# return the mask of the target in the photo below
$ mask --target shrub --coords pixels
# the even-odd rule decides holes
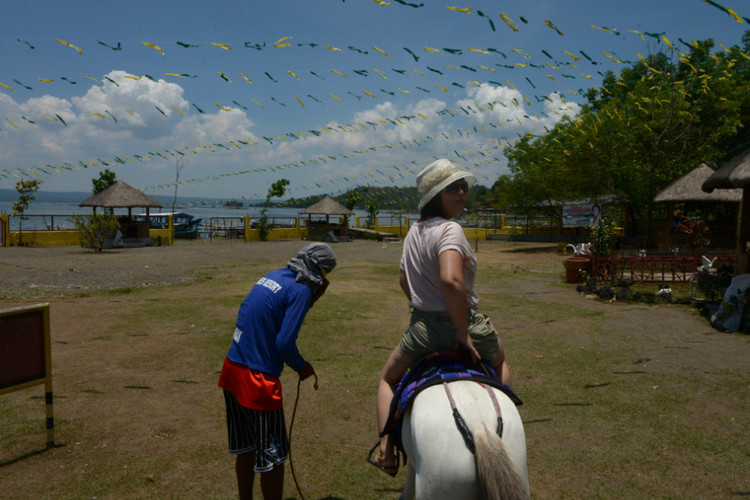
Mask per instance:
[[[115,216],[111,214],[94,214],[92,215],[76,215],[71,217],[71,221],[79,234],[81,246],[85,248],[91,248],[98,252],[102,251],[105,239],[113,238],[120,226]]]

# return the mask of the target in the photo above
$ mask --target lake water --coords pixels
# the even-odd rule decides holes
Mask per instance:
[[[91,207],[79,207],[77,203],[68,203],[32,201],[24,214],[33,216],[22,222],[22,229],[43,229],[51,224],[57,229],[72,229],[72,224],[67,220],[69,215],[89,214],[93,213]],[[244,207],[239,209],[223,207],[196,206],[178,207],[174,211],[186,212],[206,222],[213,217],[243,217],[248,213],[251,217],[260,217],[261,207]],[[306,215],[300,215],[301,208],[269,208],[268,217],[273,218],[279,218],[278,223],[282,224],[289,223],[291,218],[298,217],[306,218]],[[393,224],[397,224],[398,214],[393,214],[389,211],[381,211],[378,216],[380,224],[390,224],[393,216]],[[354,210],[355,216],[350,218],[350,225],[355,226],[356,216],[360,217],[360,224],[364,224],[367,214],[365,210]],[[0,214],[12,214],[12,201],[5,202],[0,201]],[[11,230],[18,230],[18,219],[12,217]],[[127,215],[127,209],[115,209],[115,215]],[[152,210],[151,213],[158,212],[171,212],[171,207]],[[416,214],[403,214],[402,217],[407,216],[413,221],[419,218]],[[132,210],[133,215],[146,212],[141,207]],[[102,209],[98,208],[96,213],[102,213]]]

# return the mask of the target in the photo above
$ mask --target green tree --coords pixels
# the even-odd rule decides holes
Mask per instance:
[[[13,215],[19,217],[19,246],[23,244],[22,239],[23,235],[22,228],[22,221],[26,219],[24,216],[24,212],[29,208],[31,201],[35,199],[35,193],[39,190],[43,181],[36,179],[31,180],[21,180],[16,183],[16,189],[19,194],[19,199],[13,202],[12,209]]]
[[[260,212],[261,217],[258,224],[259,234],[261,241],[267,241],[268,236],[273,225],[268,223],[268,212],[270,201],[273,197],[282,197],[286,191],[286,186],[290,184],[290,181],[286,179],[281,179],[274,183],[273,183],[266,196],[265,202]]]
[[[367,216],[365,223],[365,227],[369,229],[374,229],[376,222],[377,217],[379,213],[379,206],[375,200],[369,200],[366,206]]]
[[[347,209],[352,210],[360,203],[362,198],[360,192],[355,189],[346,193],[344,205]],[[343,226],[348,227],[349,225],[349,215],[344,215],[343,222]]]
[[[695,42],[693,48],[685,53],[669,52],[652,54],[618,73],[607,72],[600,88],[587,92],[589,102],[574,119],[561,121],[543,137],[526,137],[505,150],[511,172],[511,180],[505,202],[537,212],[541,207],[557,208],[564,200],[592,199],[600,195],[612,195],[628,201],[633,220],[640,222],[636,231],[644,238],[649,237],[655,195],[672,181],[703,163],[711,164],[719,161],[738,144],[748,144],[744,136],[750,127],[750,56],[737,46],[716,54],[710,53],[714,41]]]
[[[110,171],[109,169],[105,169],[104,171],[99,173],[99,178],[92,179],[93,189],[93,194],[97,194],[103,191],[112,185],[117,181],[115,172]]]
[[[92,215],[75,215],[70,218],[74,226],[79,233],[79,239],[82,247],[94,249],[98,253],[102,252],[105,240],[114,237],[120,226],[116,216],[112,214],[94,214]]]

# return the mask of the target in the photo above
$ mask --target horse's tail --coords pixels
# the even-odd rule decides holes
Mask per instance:
[[[480,485],[484,491],[485,497],[489,500],[520,500],[528,498],[522,486],[522,482],[513,463],[507,453],[501,438],[495,433],[484,428],[476,430],[474,437],[476,453],[477,473]]]

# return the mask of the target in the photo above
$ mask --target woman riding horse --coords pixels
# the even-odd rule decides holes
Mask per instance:
[[[398,462],[392,434],[381,435],[386,423],[395,386],[408,368],[415,360],[432,352],[457,348],[467,350],[473,361],[484,359],[490,362],[506,384],[510,385],[510,374],[507,366],[501,341],[488,317],[478,312],[477,307],[479,300],[474,290],[477,261],[460,225],[450,219],[464,211],[467,193],[477,180],[471,173],[459,170],[453,162],[441,158],[424,168],[417,177],[417,189],[421,197],[419,204],[420,218],[409,231],[405,239],[400,265],[399,283],[412,308],[411,321],[399,344],[392,352],[382,371],[377,396],[377,423],[381,438],[378,455],[369,458],[369,462],[393,477],[398,473]]]

